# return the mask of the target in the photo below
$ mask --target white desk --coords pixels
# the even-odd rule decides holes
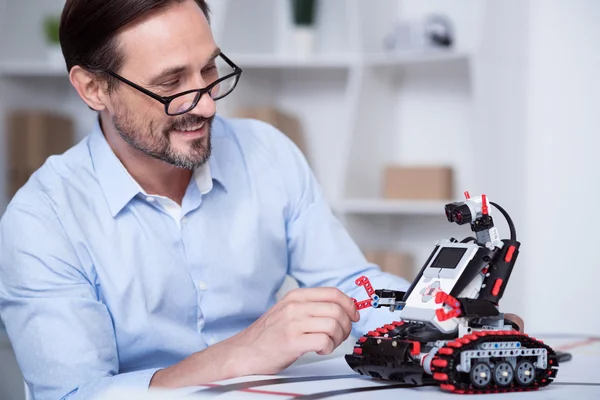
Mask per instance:
[[[300,400],[333,399],[405,398],[416,399],[450,398],[459,399],[460,395],[444,392],[437,387],[399,388],[392,382],[382,382],[356,374],[347,365],[343,358],[338,358],[292,367],[275,376],[255,376],[228,380],[205,386],[176,391],[155,391],[144,393],[121,391],[103,396],[101,400],[127,399],[138,400],[195,399],[271,399],[275,400],[294,399]],[[539,337],[557,350],[565,350],[573,353],[573,359],[560,365],[556,380],[547,387],[532,392],[482,395],[473,395],[478,398],[483,396],[494,399],[600,399],[600,339],[588,339],[580,337],[564,338],[549,338]]]

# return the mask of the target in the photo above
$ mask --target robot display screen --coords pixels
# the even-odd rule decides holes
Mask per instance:
[[[441,268],[452,269],[456,268],[461,259],[467,250],[466,248],[444,247],[439,251],[437,256],[433,262],[430,268]]]

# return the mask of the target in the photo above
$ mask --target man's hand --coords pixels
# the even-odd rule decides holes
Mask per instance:
[[[505,319],[507,319],[513,322],[518,325],[519,329],[519,332],[524,332],[525,325],[523,319],[517,315],[515,314],[505,313],[504,315]]]
[[[350,336],[352,324],[360,319],[360,315],[352,299],[336,288],[315,288],[313,289],[298,289],[291,291],[280,301],[246,330],[228,340],[230,344],[238,347],[244,356],[239,358],[240,374],[272,374],[280,372],[306,353],[315,352],[320,355],[329,354]]]
[[[350,336],[353,321],[358,323],[360,315],[352,299],[336,288],[311,288],[292,290],[247,329],[228,339],[191,356],[173,366],[157,372],[151,380],[150,387],[176,387],[191,386],[248,375],[273,374],[280,372],[306,353],[315,352],[320,355],[329,354]]]

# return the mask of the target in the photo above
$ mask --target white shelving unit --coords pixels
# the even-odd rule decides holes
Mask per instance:
[[[455,169],[456,195],[468,189],[463,183],[473,181],[470,152],[472,103],[471,92],[471,52],[462,49],[384,52],[380,43],[407,6],[400,0],[382,0],[368,7],[358,0],[339,2],[321,1],[317,26],[317,46],[313,55],[302,57],[295,55],[291,46],[290,16],[287,1],[212,0],[214,33],[218,44],[226,54],[245,71],[235,93],[219,103],[218,113],[227,116],[234,115],[237,108],[243,106],[273,106],[295,114],[302,122],[308,147],[307,156],[334,210],[361,247],[383,247],[409,251],[420,261],[429,253],[431,242],[453,230],[444,219],[444,201],[417,201],[385,200],[381,198],[383,169],[388,163],[452,165]],[[24,0],[8,4],[7,15],[28,16],[17,24],[9,17],[0,32],[11,31],[10,37],[26,37],[31,51],[15,47],[5,33],[0,36],[0,52],[15,56],[0,60],[0,121],[4,112],[15,107],[50,108],[73,115],[80,138],[87,134],[94,117],[71,87],[63,66],[48,64],[40,54],[44,54],[43,40],[38,33],[42,14],[61,9],[64,1],[56,0],[45,3],[37,17],[26,11],[37,8],[39,1]],[[3,194],[4,176],[0,181],[0,214],[8,200]],[[4,126],[0,126],[0,139],[4,139]],[[6,167],[2,165],[0,171],[5,176]]]
[[[446,222],[443,201],[418,201],[386,200],[382,198],[383,167],[388,163],[451,165],[455,170],[456,198],[460,198],[464,190],[477,189],[464,186],[475,178],[472,166],[473,117],[472,53],[468,49],[399,51],[391,53],[382,51],[383,39],[397,19],[415,4],[399,0],[382,0],[366,6],[358,0],[339,2],[321,2],[317,27],[317,48],[314,55],[303,58],[296,57],[290,47],[289,10],[285,1],[261,1],[262,6],[269,4],[274,8],[257,13],[276,19],[272,24],[265,20],[259,26],[244,24],[246,16],[257,3],[249,4],[241,0],[218,1],[221,14],[215,34],[220,45],[245,71],[238,93],[230,98],[222,109],[223,114],[233,114],[237,106],[274,106],[297,115],[303,123],[308,144],[307,156],[336,214],[362,249],[383,248],[411,252],[418,265],[426,258],[436,240],[453,234],[459,236],[466,232]],[[239,35],[262,38],[251,42],[239,42]]]
[[[344,214],[369,215],[410,215],[433,216],[437,217],[444,216],[444,206],[447,202],[434,200],[398,200],[376,199],[346,199],[335,208],[339,213]]]

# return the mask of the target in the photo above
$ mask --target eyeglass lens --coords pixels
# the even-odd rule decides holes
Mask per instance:
[[[210,85],[222,78],[233,73],[235,70],[221,57],[216,57],[214,66],[208,66],[202,74],[206,86]],[[184,113],[194,108],[198,101],[200,96],[199,92],[193,92],[182,96],[179,96],[172,100],[168,108],[168,114],[175,115]],[[235,75],[220,82],[212,88],[209,94],[213,100],[217,100],[229,94],[235,86],[238,76]]]

